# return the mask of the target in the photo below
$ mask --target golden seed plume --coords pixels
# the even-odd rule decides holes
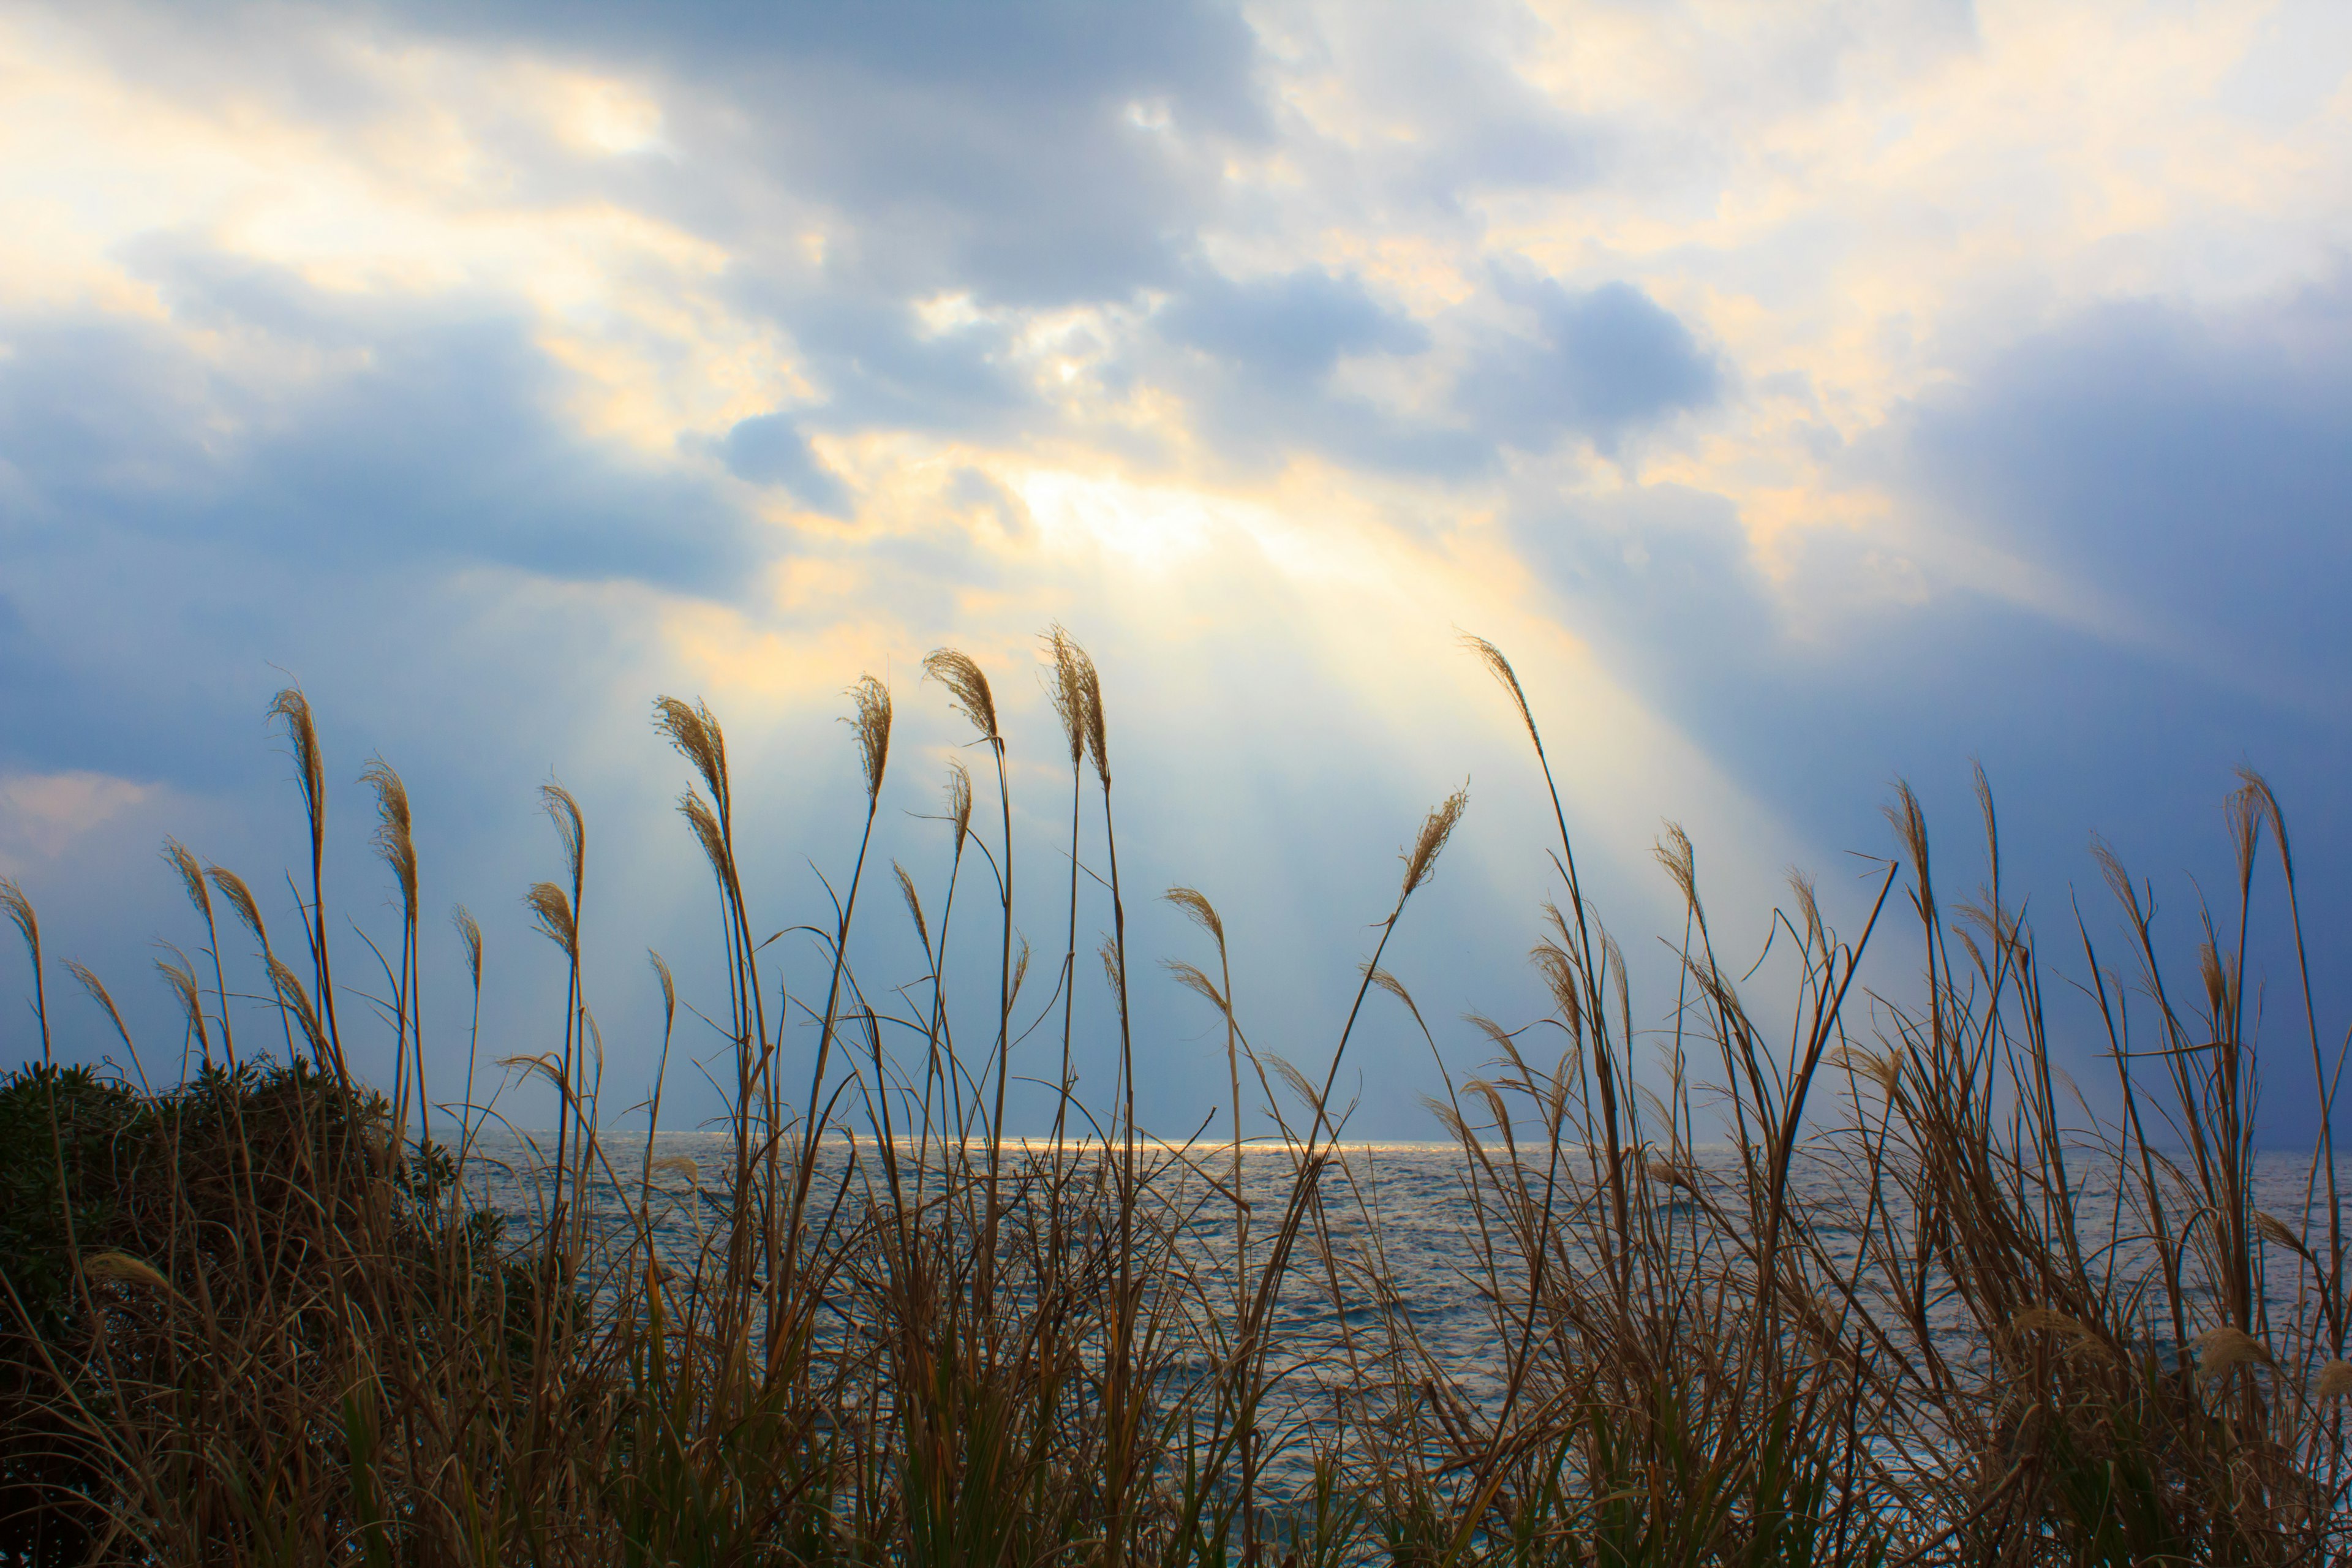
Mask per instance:
[[[1560,945],[1546,938],[1531,948],[1529,957],[1541,975],[1571,1037],[1580,1035],[1582,1023],[1582,1003],[1577,966],[1568,952]]]
[[[1825,1059],[1876,1084],[1885,1095],[1893,1096],[1900,1081],[1902,1059],[1898,1052],[1876,1053],[1857,1046],[1843,1046],[1833,1048],[1825,1055]]]
[[[870,803],[877,802],[887,765],[892,721],[891,700],[887,687],[869,673],[848,689],[856,711],[844,720],[855,731]]]
[[[2291,1228],[2276,1216],[2267,1212],[2255,1211],[2253,1218],[2256,1230],[2263,1237],[2307,1258],[2311,1255],[2305,1244]]]
[[[1087,750],[1092,759],[1101,787],[1107,791],[1110,787],[1111,774],[1108,761],[1105,705],[1103,700],[1098,672],[1091,658],[1073,644],[1072,650],[1077,668],[1078,682],[1084,696]]]
[[[464,905],[458,904],[452,908],[451,921],[466,951],[467,964],[475,992],[479,994],[483,977],[483,941],[481,930],[477,920]]]
[[[323,1055],[329,1047],[318,1015],[301,979],[272,953],[267,960],[273,982],[283,1005],[291,1011],[306,1039],[316,1052]]]
[[[268,711],[269,718],[283,718],[294,752],[299,784],[310,816],[314,840],[324,836],[325,792],[323,763],[316,734],[313,713],[305,695],[298,687],[289,687],[278,692]]]
[[[996,710],[988,681],[974,659],[958,650],[944,647],[933,650],[923,661],[927,678],[940,680],[949,689],[953,706],[966,716],[984,740],[1000,741]]]
[[[2294,875],[2292,854],[2282,810],[2271,787],[2261,773],[2249,765],[2241,763],[2236,772],[2241,782],[2240,794],[2245,797],[2249,810],[2268,821],[2278,845],[2278,851],[2284,874],[2291,881]]]
[[[2319,1371],[2315,1395],[2323,1402],[2339,1400],[2352,1394],[2352,1363],[2336,1358],[2324,1363]]]
[[[1528,702],[1511,666],[1502,652],[1491,642],[1480,637],[1464,634],[1461,644],[1480,659],[1512,698],[1531,737],[1539,742],[1539,736]]]
[[[574,797],[560,784],[551,783],[541,786],[541,806],[559,833],[572,882],[577,888],[583,879],[584,862],[584,819]]]
[[[1453,793],[1429,813],[1411,850],[1403,856],[1406,867],[1402,880],[1400,902],[1429,880],[1440,855],[1466,808],[1467,784]]]
[[[131,1039],[118,1006],[105,985],[94,973],[79,961],[68,960],[65,966],[106,1013],[117,1034],[128,1047],[131,1044]]]
[[[973,806],[972,786],[969,771],[960,760],[950,759],[947,789],[948,816],[954,827],[954,854],[960,858],[969,831]]]
[[[542,881],[533,885],[525,897],[525,902],[534,915],[538,928],[549,940],[572,958],[578,957],[576,923],[568,898],[563,889],[552,882]]]
[[[655,726],[698,773],[723,818],[732,810],[723,731],[707,705],[698,700],[691,706],[677,698],[664,696],[655,700]]]
[[[82,1258],[82,1274],[92,1284],[120,1283],[155,1289],[170,1294],[177,1294],[165,1277],[151,1264],[132,1255],[119,1251],[104,1251]]]
[[[699,1166],[697,1161],[688,1156],[673,1155],[656,1159],[651,1163],[650,1169],[653,1173],[676,1173],[683,1176],[689,1184],[699,1184]]]
[[[711,808],[698,794],[690,789],[680,795],[679,807],[722,886],[730,882],[732,872],[731,856],[720,824]]]
[[[1084,657],[1061,624],[1055,623],[1045,636],[1051,668],[1047,679],[1049,698],[1063,729],[1074,770],[1086,755],[1088,730],[1087,701],[1079,662]]]
[[[915,884],[902,865],[894,860],[893,868],[905,902],[927,952],[929,947],[927,923]]]
[[[192,904],[200,915],[209,921],[212,915],[209,893],[198,860],[176,837],[166,837],[162,852],[163,857],[181,879]]]
[[[374,789],[378,798],[379,825],[373,840],[379,855],[394,871],[396,882],[402,890],[406,919],[413,924],[417,916],[417,861],[413,840],[413,821],[409,797],[402,779],[381,757],[373,759],[362,771],[362,780]]]
[[[1669,1188],[1695,1190],[1690,1173],[1683,1167],[1664,1158],[1653,1158],[1645,1162],[1644,1172],[1652,1182]]]
[[[187,966],[184,955],[173,949],[178,961],[155,959],[155,966],[182,1006],[190,1029],[201,1041],[206,1038],[206,1025],[201,1004],[199,988],[191,967]]]
[[[1815,884],[1812,877],[1792,865],[1786,872],[1787,880],[1804,920],[1808,940],[1825,944],[1827,941],[1827,929],[1819,910]]]
[[[1696,882],[1695,850],[1688,834],[1679,824],[1669,821],[1664,824],[1664,836],[1654,843],[1653,857],[1666,869],[1681,893],[1686,907],[1696,915],[1702,910]]]
[[[1193,888],[1179,886],[1169,889],[1163,896],[1166,900],[1177,906],[1195,923],[1210,933],[1222,950],[1225,939],[1221,919],[1207,899]]]
[[[1196,966],[1182,961],[1171,960],[1162,962],[1170,973],[1181,984],[1199,994],[1223,1012],[1226,1006],[1225,1000],[1211,979]]]
[[[236,872],[218,865],[207,865],[206,874],[212,884],[228,902],[234,914],[266,949],[268,943],[266,930],[255,899],[248,887]]]
[[[1911,861],[1923,913],[1932,912],[1934,906],[1932,896],[1928,835],[1923,807],[1908,781],[1896,780],[1896,801],[1884,810]]]
[[[649,962],[658,979],[664,1000],[666,1030],[674,1026],[677,996],[674,977],[670,968],[659,952],[648,949]]]
[[[2205,1331],[2190,1342],[2198,1353],[2198,1377],[2200,1383],[2219,1380],[2237,1366],[2256,1363],[2271,1364],[2273,1359],[2268,1350],[2245,1331],[2232,1326],[2223,1326]]]
[[[14,879],[0,878],[0,908],[17,928],[37,969],[40,961],[40,937],[37,918],[33,905]]]

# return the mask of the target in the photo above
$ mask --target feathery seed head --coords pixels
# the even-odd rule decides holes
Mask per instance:
[[[968,770],[960,760],[950,758],[949,764],[949,778],[947,787],[948,816],[954,828],[954,854],[960,858],[969,831],[973,805],[971,780]]]
[[[577,931],[573,915],[566,892],[556,883],[542,881],[533,885],[526,895],[526,904],[530,910],[542,934],[570,956],[577,958]]]
[[[236,872],[219,865],[207,865],[206,874],[213,886],[224,896],[236,917],[266,949],[268,945],[266,931],[254,897],[247,884]]]
[[[927,952],[929,947],[927,923],[913,879],[901,864],[894,860],[893,868],[904,900]]]
[[[2315,1390],[2315,1396],[2322,1401],[2336,1401],[2352,1394],[2352,1363],[2340,1359],[2333,1359],[2324,1363],[2319,1371]]]
[[[1433,872],[1436,861],[1466,807],[1467,784],[1448,796],[1429,813],[1411,850],[1402,857],[1406,865],[1399,902],[1422,887]]]
[[[198,985],[192,969],[186,965],[184,955],[173,949],[177,961],[156,959],[154,964],[182,1006],[191,1031],[201,1037],[205,1031]]]
[[[165,1277],[151,1264],[132,1255],[119,1251],[105,1251],[87,1257],[82,1261],[82,1274],[92,1284],[117,1283],[142,1287],[176,1294]]]
[[[453,906],[451,919],[467,953],[467,964],[474,988],[478,995],[481,987],[483,973],[482,933],[478,921],[463,904]]]
[[[887,765],[892,719],[891,700],[887,687],[869,673],[849,689],[856,712],[842,721],[852,725],[856,734],[870,804],[877,802]]]
[[[37,970],[40,958],[40,941],[38,922],[34,908],[17,882],[12,878],[0,878],[0,908],[17,928]]]
[[[649,949],[648,959],[660,984],[664,1001],[666,1031],[674,1026],[676,1005],[676,985],[671,969],[659,952]]]
[[[283,719],[295,755],[300,785],[310,819],[314,840],[323,836],[325,806],[323,763],[316,735],[313,713],[305,695],[298,687],[289,687],[278,692],[268,713],[272,719]]]
[[[2253,1216],[2255,1230],[2263,1237],[2299,1254],[2308,1255],[2305,1246],[2291,1228],[2276,1216],[2267,1212],[2256,1211]]]
[[[996,711],[988,681],[974,659],[958,650],[944,647],[933,650],[923,661],[927,678],[940,680],[950,690],[952,705],[966,716],[985,741],[1001,742]]]
[[[208,921],[213,917],[209,895],[198,860],[176,837],[166,837],[162,854],[181,879],[192,904],[200,915]]]
[[[409,798],[402,779],[381,757],[373,759],[362,772],[362,780],[373,787],[378,797],[380,823],[373,840],[380,857],[390,866],[401,889],[407,920],[413,924],[417,912],[417,863],[413,839],[413,821]]]
[[[1087,751],[1088,731],[1087,701],[1079,663],[1085,657],[1059,622],[1055,624],[1045,636],[1052,669],[1047,679],[1049,697],[1063,728],[1074,770],[1081,762]]]
[[[1222,949],[1224,942],[1224,935],[1220,916],[1202,894],[1190,887],[1176,887],[1169,889],[1162,897],[1181,910],[1189,919],[1210,933]]]
[[[576,890],[583,881],[584,863],[584,819],[575,799],[560,784],[551,783],[541,787],[542,807],[556,828],[562,845],[572,884]]]
[[[1686,907],[1696,914],[1701,908],[1696,885],[1695,849],[1687,832],[1677,823],[1668,821],[1664,824],[1664,836],[1654,843],[1653,855],[1667,871],[1681,893]]]
[[[2271,1363],[2273,1358],[2264,1346],[2243,1330],[2227,1325],[2205,1331],[2190,1342],[2198,1353],[2198,1376],[2200,1384],[2219,1380],[2237,1366],[2256,1363]]]
[[[719,817],[723,821],[732,808],[723,731],[707,705],[698,700],[691,706],[677,698],[664,696],[655,701],[655,726],[696,769],[717,805]]]
[[[689,788],[679,798],[679,808],[709,859],[722,888],[730,883],[732,873],[731,854],[719,820],[701,796]]]
[[[1482,662],[1512,698],[1532,739],[1540,744],[1540,738],[1525,694],[1508,660],[1496,646],[1483,637],[1464,634],[1461,644]]]
[[[658,1158],[651,1162],[650,1170],[656,1173],[676,1173],[683,1176],[688,1184],[698,1184],[699,1168],[698,1162],[688,1156],[674,1155]]]

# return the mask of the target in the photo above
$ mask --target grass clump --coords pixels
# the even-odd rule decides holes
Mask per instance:
[[[1196,889],[1168,892],[1211,948],[1171,967],[1220,1026],[1235,1120],[1183,1143],[1151,1137],[1136,1095],[1126,918],[1100,674],[1058,627],[1045,665],[1071,780],[1065,953],[1041,967],[1016,929],[1008,736],[981,664],[950,649],[925,662],[985,750],[998,809],[977,812],[971,773],[950,767],[942,883],[890,869],[925,972],[885,992],[851,958],[891,755],[892,694],[869,678],[850,689],[865,824],[814,936],[827,967],[795,1042],[741,864],[725,731],[707,706],[661,699],[654,724],[688,767],[680,809],[721,913],[724,1152],[699,1164],[610,1134],[580,910],[593,892],[586,815],[562,789],[543,792],[559,856],[525,900],[566,982],[547,1050],[502,1058],[558,1093],[528,1222],[509,1230],[479,1208],[477,1077],[435,1099],[419,1016],[419,872],[406,789],[381,760],[365,770],[401,928],[375,945],[395,1069],[386,1096],[351,1079],[322,894],[328,778],[305,700],[279,694],[309,821],[311,895],[294,942],[275,943],[243,881],[169,844],[206,943],[163,964],[199,1067],[162,1090],[52,1065],[48,973],[31,901],[0,884],[26,951],[42,1058],[0,1086],[0,1560],[20,1563],[901,1564],[961,1568],[1891,1563],[2299,1563],[2346,1550],[2344,1247],[2327,1115],[2337,1079],[2304,984],[2301,1025],[2324,1127],[2292,1205],[2252,1147],[2259,1082],[2244,937],[2264,853],[2299,923],[2283,813],[2252,774],[2231,800],[2237,902],[2204,917],[2196,982],[2173,984],[2146,891],[2106,860],[2128,947],[2120,967],[2075,932],[2116,1088],[2111,1116],[2061,1090],[2035,936],[2004,884],[1989,790],[1981,891],[1948,909],[1916,798],[1897,794],[1896,840],[1860,931],[1841,934],[1797,879],[1761,982],[1718,957],[1691,841],[1669,828],[1657,857],[1685,906],[1675,1002],[1639,1028],[1629,967],[1586,889],[1554,787],[1556,887],[1532,953],[1551,1012],[1512,1026],[1473,1017],[1492,1062],[1459,1079],[1388,955],[1465,808],[1440,802],[1408,848],[1345,1019],[1316,1059],[1290,1062],[1250,1040],[1222,913]],[[1392,1007],[1437,1058],[1464,1277],[1481,1306],[1475,1364],[1415,1298],[1435,1269],[1390,1234],[1378,1160],[1346,1143],[1339,1075],[1370,1012]],[[1103,1107],[1073,1094],[1081,906],[1104,903],[1117,1079]],[[1052,1140],[1030,1145],[1006,1129],[1007,1087],[1021,1051],[1056,1090]],[[269,1000],[278,1051],[238,1050],[227,972],[251,965]],[[954,998],[943,979],[956,937],[990,950],[992,996]],[[1499,649],[1471,646],[1505,690],[1552,784],[1536,710]],[[1245,1149],[1238,1106],[1256,1091],[1276,1133]],[[484,978],[479,928],[459,914],[476,1016]],[[647,1100],[659,1129],[670,1039]],[[680,997],[656,956],[669,1028]],[[105,986],[74,971],[119,1030]]]

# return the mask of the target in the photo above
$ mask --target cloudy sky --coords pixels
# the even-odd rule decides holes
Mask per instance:
[[[709,887],[671,805],[686,774],[647,722],[655,695],[705,697],[730,728],[756,900],[774,929],[816,917],[853,858],[859,794],[842,690],[866,671],[890,683],[900,712],[878,851],[943,891],[939,782],[969,734],[919,661],[945,643],[981,659],[1007,713],[1024,931],[1055,966],[1064,936],[1067,772],[1038,678],[1038,633],[1064,622],[1103,668],[1138,970],[1202,952],[1154,890],[1194,882],[1226,912],[1242,1007],[1269,1047],[1320,1062],[1421,813],[1467,777],[1470,816],[1390,955],[1458,1067],[1481,1058],[1465,1008],[1525,1022],[1549,814],[1503,699],[1455,643],[1473,630],[1513,656],[1545,725],[1598,897],[1631,951],[1680,927],[1648,849],[1664,818],[1692,831],[1712,909],[1740,943],[1760,944],[1787,865],[1820,874],[1834,918],[1855,922],[1891,780],[1917,784],[1957,887],[1981,876],[1967,770],[1982,759],[2043,939],[2077,953],[2071,897],[2112,936],[2087,849],[2095,830],[2150,878],[2184,942],[2200,888],[2225,896],[2220,805],[2242,761],[2268,773],[2288,809],[2335,1026],[2352,965],[2352,12],[2336,0],[1496,4],[133,5],[0,6],[0,861],[42,908],[53,953],[88,957],[114,984],[152,1071],[181,1050],[152,943],[198,940],[155,849],[166,832],[244,871],[290,931],[299,813],[269,697],[298,679],[322,714],[341,946],[391,917],[357,771],[380,752],[416,796],[427,911],[464,900],[488,931],[495,1048],[542,1048],[561,1016],[554,953],[530,933],[520,892],[558,865],[535,792],[560,778],[590,817],[587,938],[618,1107],[643,1090],[656,1030],[646,947],[669,954],[692,1004],[720,1006]],[[1153,1122],[1179,1131],[1224,1100],[1222,1030],[1154,976],[1138,1012]],[[1428,1046],[1384,1013],[1353,1047],[1363,1132],[1425,1135]],[[455,944],[435,918],[426,1015],[440,1081],[465,1052]],[[913,980],[898,906],[869,900],[868,987]],[[108,1049],[95,1010],[60,1000],[68,1049]],[[1081,1021],[1108,1016],[1092,964],[1079,974]],[[1108,1058],[1090,1047],[1082,1094],[1108,1096]],[[14,1002],[0,1059],[32,1048]],[[1090,885],[1080,947],[1109,921]]]

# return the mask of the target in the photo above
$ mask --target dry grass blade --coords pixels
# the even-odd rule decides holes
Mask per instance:
[[[944,647],[933,650],[923,661],[927,678],[936,679],[948,688],[953,706],[966,716],[983,740],[993,742],[1001,740],[995,706],[988,681],[977,663],[961,651]]]
[[[2068,1349],[2087,1354],[2095,1359],[2111,1362],[2116,1359],[2113,1350],[2095,1331],[2079,1320],[2051,1309],[2035,1307],[2024,1310],[2011,1319],[2009,1327],[2012,1335],[2048,1334],[2057,1336]]]

